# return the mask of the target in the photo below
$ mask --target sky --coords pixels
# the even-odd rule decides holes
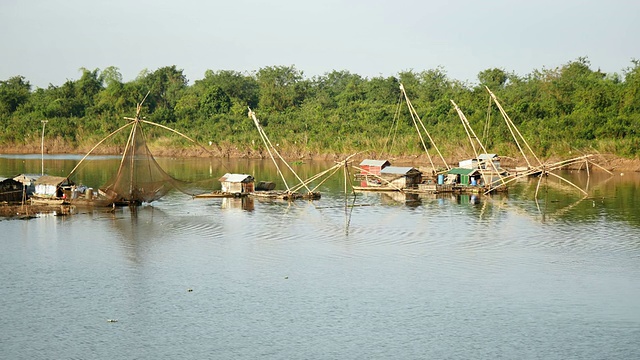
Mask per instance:
[[[250,73],[269,66],[295,66],[307,79],[337,70],[346,71],[368,78],[394,76],[403,71],[419,72],[439,68],[443,69],[449,78],[476,84],[478,72],[495,67],[524,77],[536,70],[556,68],[582,57],[587,57],[593,70],[622,74],[640,54],[640,1],[634,0],[449,0],[388,0],[269,0],[108,0],[0,0],[0,82],[20,74],[34,87],[61,86],[65,81],[80,79],[83,68],[91,70],[117,66],[125,82],[134,80],[141,72],[174,65],[185,74],[190,84],[204,77],[206,71],[231,70]]]

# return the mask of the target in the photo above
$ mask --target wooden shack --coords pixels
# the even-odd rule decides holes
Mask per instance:
[[[381,174],[381,170],[386,167],[391,165],[388,160],[378,160],[364,159],[359,165],[361,170],[361,174],[371,174],[379,176]]]
[[[68,178],[55,176],[44,175],[39,178],[35,181],[35,190],[33,195],[40,197],[59,198],[63,197],[65,188],[69,188],[73,183]]]
[[[458,168],[451,168],[447,173],[447,177],[446,184],[456,184],[462,186],[474,186],[481,185],[482,176],[478,169]]]
[[[254,192],[254,177],[250,175],[244,174],[235,174],[227,173],[219,179],[221,186],[222,192],[231,193],[242,194],[246,194]]]
[[[24,185],[20,182],[12,178],[4,179],[0,178],[0,202],[15,203],[20,202],[23,198],[24,189]]]
[[[422,173],[415,168],[411,167],[405,167],[387,166],[382,169],[380,173],[380,177],[385,180],[385,183],[389,184],[395,188],[404,189],[417,187],[422,181]]]

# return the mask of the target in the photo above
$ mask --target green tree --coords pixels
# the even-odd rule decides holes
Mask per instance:
[[[283,66],[263,67],[256,73],[260,91],[259,106],[264,109],[271,109],[277,111],[283,111],[288,108],[301,104],[305,97],[307,84],[303,80],[303,73],[292,66],[287,67]]]
[[[26,103],[29,99],[31,91],[31,86],[28,81],[27,82],[23,76],[15,76],[5,81],[0,81],[0,116],[8,116],[14,112],[22,105]]]

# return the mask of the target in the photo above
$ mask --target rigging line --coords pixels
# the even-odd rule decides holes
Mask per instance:
[[[265,146],[273,162],[276,167],[277,171],[281,178],[288,192],[290,192],[290,189],[283,174],[272,153],[270,143],[263,132],[257,118],[249,106],[249,114],[252,119]]]
[[[502,107],[494,93],[487,87],[485,86],[486,89],[490,94],[500,111],[505,121],[513,127],[515,131],[522,140],[526,146],[529,151],[534,157],[538,162],[541,167],[542,163],[535,153],[533,151],[526,140],[515,125],[506,112]],[[528,165],[531,166],[525,154],[515,136],[512,131],[512,135],[525,159]]]
[[[308,182],[312,181],[320,177],[333,170],[333,172],[328,176],[324,179],[316,186],[311,190],[313,192],[317,190],[319,186],[320,186],[330,178],[339,170],[343,167],[343,165],[346,167],[347,162],[353,157],[359,153],[354,153],[338,163],[332,167],[320,173],[308,180],[306,181]],[[345,182],[345,186],[346,188],[346,184]]]
[[[133,198],[133,186],[135,169],[135,165],[136,149],[137,151],[135,144],[138,127],[140,123],[136,121],[133,128],[132,144],[131,150],[132,152],[130,158],[130,173],[129,192],[129,196]]]
[[[274,152],[278,157],[292,173],[300,183],[302,183],[305,188],[306,188],[308,192],[311,192],[307,185],[299,176],[288,163],[281,155],[275,147],[274,147],[269,139],[263,129],[261,129],[262,132],[265,138],[273,149]]]
[[[479,161],[479,157],[475,146],[470,133],[471,133],[485,154],[489,154],[484,146],[479,140],[477,136],[473,130],[468,120],[462,111],[454,101],[450,100],[454,106],[462,122],[471,144],[475,155],[477,160]],[[492,159],[489,158],[487,159],[499,177],[500,181],[504,184],[504,179],[500,172],[497,168],[495,164]],[[486,185],[487,181],[485,172],[481,172]]]
[[[492,100],[490,96],[489,98],[488,105],[487,114],[484,131],[483,133],[483,137],[482,141],[485,143],[489,136],[489,131],[491,120],[491,108]]]
[[[412,120],[414,115],[417,120],[433,146],[436,151],[443,162],[448,171],[450,167],[437,146],[437,145],[431,136],[424,123],[419,116],[413,105],[408,97],[404,88],[401,83],[401,89],[405,97],[409,110],[412,114]],[[422,141],[422,137],[419,129],[417,130]],[[436,169],[432,161],[432,166],[434,170]],[[426,152],[426,147],[423,140],[423,144]],[[414,123],[415,125],[415,118]],[[416,127],[417,129],[417,124]],[[428,152],[427,153],[429,156]]]
[[[119,183],[123,168],[125,159],[132,140],[132,138],[137,122],[134,121],[129,123],[133,126],[129,134],[118,169],[115,179],[113,183],[114,184],[110,184],[110,187],[115,187]],[[107,189],[109,188],[108,186]]]
[[[280,154],[275,147],[274,147],[264,131],[260,126],[254,112],[249,108],[250,113],[252,116],[254,121],[257,126],[259,131],[261,132],[264,137],[263,141],[264,139],[272,147],[274,152],[285,165],[292,173],[296,178],[299,181],[304,185],[308,192],[312,192],[307,185],[299,176]],[[280,170],[276,163],[277,170],[280,171]],[[284,177],[281,172],[281,174],[284,182]],[[287,185],[288,192],[290,190]],[[273,160],[275,164],[275,160],[271,159]]]
[[[419,137],[424,150],[428,157],[428,159],[431,165],[434,172],[436,168],[434,164],[431,156],[428,151],[423,137],[419,127],[415,118],[416,114],[415,115],[410,101],[402,84],[400,84],[400,88],[403,94],[408,107],[414,126],[415,127]]]
[[[109,138],[122,130],[126,127],[132,125],[131,121],[111,133],[106,137],[104,138],[93,147],[76,165],[67,176],[67,178],[71,177],[71,176],[78,168],[83,161],[100,145]]]
[[[140,119],[140,121],[150,125],[157,126],[166,130],[170,131],[179,135],[190,141],[201,148],[202,149],[206,152],[212,157],[216,156],[215,155],[214,153],[201,144],[184,134],[176,130],[166,126],[156,123],[145,120]],[[231,171],[226,165],[223,161],[219,163],[229,172]]]
[[[399,118],[400,109],[402,102],[402,92],[398,96],[398,100],[396,104],[396,107],[394,115],[391,126],[389,129],[389,132],[384,144],[383,149],[383,153],[390,153],[392,148],[395,143],[395,137],[397,130],[397,125]],[[391,139],[391,143],[387,149],[387,143],[388,145]],[[391,137],[393,132],[393,138]],[[395,131],[393,130],[395,126]]]
[[[416,113],[416,117],[418,120],[423,130],[424,130],[433,146],[436,151],[445,165],[445,166],[449,171],[450,167],[444,158],[436,144],[433,140],[429,132],[428,132],[424,123],[420,118],[415,110],[412,104],[412,108],[415,113]]]

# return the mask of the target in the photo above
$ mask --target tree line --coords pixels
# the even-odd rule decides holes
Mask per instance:
[[[71,148],[86,149],[126,123],[125,116],[134,116],[137,103],[145,97],[142,114],[146,119],[175,129],[203,144],[224,149],[259,151],[262,147],[258,133],[247,113],[249,107],[254,110],[271,140],[288,153],[329,153],[346,154],[358,151],[373,151],[399,155],[416,155],[424,152],[407,107],[402,105],[399,86],[403,85],[413,105],[439,149],[447,156],[457,154],[469,141],[450,99],[458,104],[477,133],[491,152],[517,156],[517,148],[496,106],[490,104],[485,85],[496,94],[505,110],[537,154],[543,157],[578,152],[615,154],[624,157],[637,157],[640,153],[640,61],[635,60],[621,73],[608,74],[592,69],[588,58],[580,58],[553,69],[535,70],[523,77],[498,68],[480,71],[477,85],[450,79],[443,68],[400,72],[396,76],[367,78],[347,71],[333,71],[309,79],[296,66],[268,66],[253,72],[210,70],[192,84],[175,65],[141,72],[135,80],[124,82],[118,68],[81,69],[81,78],[45,88],[35,88],[21,75],[0,82],[0,145],[17,147],[40,143],[41,120],[48,120],[45,138],[61,140]],[[184,140],[159,129],[148,129],[149,142],[172,147],[186,147]],[[126,135],[112,140],[124,144]]]

